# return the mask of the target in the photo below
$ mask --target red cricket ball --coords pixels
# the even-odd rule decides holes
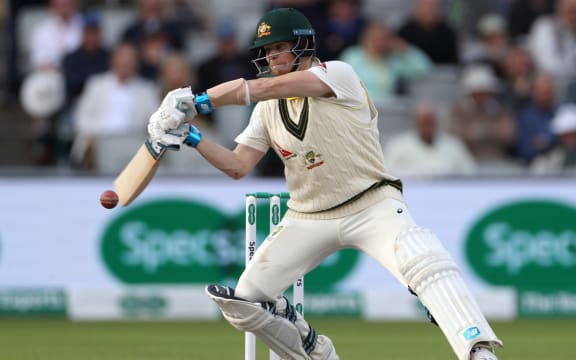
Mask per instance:
[[[110,209],[114,208],[118,203],[119,199],[117,193],[112,190],[107,190],[102,193],[100,197],[100,201],[101,205],[105,208]]]

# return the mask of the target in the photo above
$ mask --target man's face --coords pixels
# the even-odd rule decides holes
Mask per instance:
[[[76,12],[77,6],[77,0],[52,0],[50,3],[53,10],[60,18],[67,20],[73,17]]]
[[[392,41],[393,40],[390,31],[383,25],[379,23],[371,23],[365,29],[362,34],[361,44],[368,53],[372,55],[381,56],[385,55],[390,50]]]
[[[517,76],[522,76],[531,72],[533,64],[532,63],[532,59],[530,53],[525,49],[521,47],[513,47],[508,54],[505,60],[505,66],[507,74],[514,77]]]
[[[433,111],[427,109],[427,110],[419,110],[415,116],[415,126],[416,130],[420,136],[423,141],[428,144],[432,144],[436,136],[436,117]]]
[[[419,0],[416,4],[414,11],[414,16],[421,25],[428,26],[434,25],[439,22],[441,14],[440,3],[438,0]]]
[[[84,28],[83,37],[83,43],[85,48],[92,51],[97,49],[100,47],[101,43],[101,32],[100,28],[96,27],[86,27]]]
[[[266,54],[266,59],[270,68],[272,75],[276,76],[288,73],[291,71],[294,62],[295,56],[291,51],[294,46],[293,42],[279,42],[264,46],[265,56]]]
[[[122,81],[127,79],[134,75],[137,71],[138,67],[138,54],[136,49],[131,45],[122,45],[117,49],[116,49],[113,55],[111,68],[118,78],[122,80]]]
[[[567,25],[573,28],[576,27],[576,0],[562,0],[558,6],[558,16],[561,18],[565,25]]]
[[[535,103],[541,107],[546,108],[552,107],[555,101],[556,89],[554,81],[552,77],[546,75],[542,75],[537,78],[533,85],[532,96]]]
[[[566,133],[559,136],[559,141],[563,148],[574,151],[576,151],[576,131],[572,131]]]

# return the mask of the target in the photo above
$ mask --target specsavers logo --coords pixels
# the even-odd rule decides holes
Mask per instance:
[[[233,215],[224,214],[220,210],[204,203],[182,200],[163,199],[127,208],[107,226],[102,235],[101,252],[103,262],[110,272],[120,281],[130,284],[200,284],[213,283],[234,284],[244,268],[244,236],[245,216],[243,207]],[[326,259],[313,273],[306,277],[307,290],[327,290],[332,289],[353,270],[359,259],[359,254],[351,249],[336,254]],[[269,206],[267,202],[263,202],[256,208],[258,237],[260,242],[267,236],[269,223]]]
[[[529,289],[548,290],[573,288],[576,271],[576,208],[562,203],[545,200],[533,200],[506,204],[487,213],[473,226],[467,236],[465,247],[466,256],[476,273],[490,284],[510,286],[525,290]]]

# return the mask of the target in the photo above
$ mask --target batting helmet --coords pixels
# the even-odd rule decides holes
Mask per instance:
[[[301,57],[309,57],[315,55],[315,32],[309,20],[298,10],[291,8],[278,8],[270,11],[263,16],[258,22],[256,29],[256,35],[253,44],[250,49],[259,51],[258,57],[253,62],[259,70],[259,75],[265,73],[262,68],[266,66],[265,57],[262,48],[267,45],[279,42],[295,42],[295,46],[291,50],[298,60]]]

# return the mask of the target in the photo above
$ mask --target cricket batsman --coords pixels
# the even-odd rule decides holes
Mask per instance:
[[[258,54],[253,61],[259,72],[259,79],[237,79],[222,83],[199,94],[192,94],[190,87],[176,89],[167,94],[158,110],[150,118],[148,129],[152,142],[158,146],[178,150],[184,144],[195,149],[215,167],[236,180],[251,172],[271,147],[282,160],[289,194],[288,209],[277,230],[266,239],[240,277],[235,288],[211,284],[206,289],[207,294],[220,308],[227,321],[241,331],[252,332],[283,359],[339,360],[335,346],[327,336],[319,334],[307,323],[282,294],[298,277],[311,271],[331,254],[345,248],[358,249],[375,259],[388,270],[421,301],[444,334],[459,360],[495,360],[494,347],[503,345],[484,317],[462,278],[458,266],[433,232],[416,224],[403,198],[401,181],[386,170],[377,129],[377,110],[352,66],[340,61],[321,62],[315,55],[315,32],[307,18],[295,9],[279,8],[268,12],[257,22],[253,48]],[[232,151],[202,137],[199,130],[188,123],[197,114],[208,114],[216,107],[231,105],[246,105],[256,103],[248,125],[235,139],[238,144]],[[191,104],[186,112],[179,110],[182,103]]]

